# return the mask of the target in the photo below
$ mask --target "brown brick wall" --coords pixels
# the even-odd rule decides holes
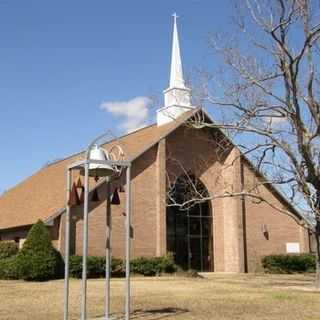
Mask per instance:
[[[157,195],[157,146],[155,146],[134,162],[132,168],[132,224],[134,233],[134,237],[132,241],[132,256],[152,256],[156,255],[157,239],[157,201],[156,203]],[[106,186],[102,185],[98,191],[99,197],[101,201],[98,203],[90,203],[94,206],[90,209],[89,220],[89,239],[88,243],[90,255],[105,255],[105,249],[106,202],[104,197],[106,193]],[[116,257],[124,257],[125,247],[125,235],[124,231],[125,223],[125,193],[119,193],[121,205],[112,205],[112,254]],[[82,255],[82,237],[83,235],[82,206],[74,210],[73,216],[78,217],[75,225],[76,243],[76,254]]]
[[[271,254],[286,254],[286,242],[296,242],[300,243],[300,248],[302,252],[309,252],[307,236],[307,231],[298,225],[294,220],[294,219],[282,213],[271,207],[266,203],[258,203],[249,197],[245,197],[246,217],[247,250],[248,260],[248,271],[253,272],[260,269],[261,259],[263,256]],[[279,207],[284,205],[266,186],[260,186],[257,191],[263,197],[269,202]],[[257,179],[253,171],[245,163],[243,167],[244,169],[244,174],[245,190],[257,184]],[[266,225],[269,233],[269,240],[265,237],[262,231],[262,225]]]
[[[152,256],[166,254],[166,211],[165,202],[166,178],[167,172],[171,181],[186,171],[192,173],[201,180],[213,196],[241,191],[241,165],[238,149],[221,150],[206,130],[198,130],[185,127],[180,127],[141,156],[133,163],[132,172],[132,224],[134,232],[134,238],[132,242],[132,256]],[[211,201],[213,220],[213,262],[215,271],[238,272],[244,272],[247,260],[249,272],[256,271],[262,255],[273,253],[285,253],[285,242],[301,242],[301,250],[308,250],[306,234],[292,219],[277,212],[265,204],[255,204],[246,198],[243,202],[241,197],[218,197]],[[106,205],[104,200],[99,203],[92,203],[89,220],[89,255],[105,255],[105,223]],[[112,207],[112,243],[113,257],[124,257],[124,234],[125,218],[123,214],[125,207],[125,193],[120,193],[121,205]],[[82,208],[73,209],[75,232],[76,253],[82,255]],[[244,166],[243,178],[245,186],[249,186],[255,176],[249,168]],[[270,232],[270,239],[266,240],[261,231],[261,224],[266,224]],[[260,192],[273,201],[278,201],[268,189],[262,188]],[[60,244],[63,248],[64,229],[63,220],[60,229]],[[101,201],[106,193],[106,189],[104,185],[98,190]]]

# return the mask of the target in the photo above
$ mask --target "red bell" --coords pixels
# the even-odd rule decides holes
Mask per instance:
[[[80,204],[80,200],[78,195],[77,188],[75,183],[73,183],[71,191],[69,193],[68,205],[71,207],[71,206],[75,206]]]
[[[111,204],[116,205],[120,205],[120,198],[118,193],[118,189],[116,187],[115,189],[112,197]]]

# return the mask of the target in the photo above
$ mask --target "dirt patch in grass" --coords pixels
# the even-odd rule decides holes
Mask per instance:
[[[258,319],[279,320],[292,320],[297,319],[316,320],[320,319],[320,293],[312,290],[312,276],[296,275],[258,275],[214,274],[205,279],[197,278],[165,277],[161,278],[132,278],[132,310],[134,319],[152,320],[161,319],[183,320],[196,319],[230,320],[239,319],[254,320]],[[42,283],[36,283],[17,281],[0,281],[0,319],[52,320],[57,319],[62,319],[63,309],[63,281],[59,280]],[[88,315],[92,318],[102,317],[104,312],[104,279],[88,280]],[[112,284],[112,312],[120,319],[124,304],[124,283],[122,279],[113,279]],[[79,319],[80,301],[80,281],[72,279],[70,283],[70,319]]]

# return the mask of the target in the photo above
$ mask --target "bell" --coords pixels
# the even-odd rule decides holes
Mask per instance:
[[[114,174],[114,170],[110,165],[106,164],[96,164],[92,163],[90,164],[89,165],[89,176],[92,177],[103,177],[110,176]],[[107,157],[105,151],[97,145],[94,145],[92,149],[90,151],[89,158],[90,160],[105,161],[107,160]],[[83,167],[80,171],[80,174],[83,175],[85,174],[85,171]]]
[[[96,187],[93,191],[91,199],[92,202],[98,202],[100,201],[98,193]]]
[[[79,189],[83,187],[82,184],[80,177],[79,177],[77,182],[77,186],[76,184],[77,188],[79,188]]]
[[[69,194],[68,204],[71,208],[71,206],[75,206],[80,204],[80,200],[78,195],[77,188],[75,183],[73,183],[72,188]]]
[[[118,190],[116,187],[115,189],[112,197],[111,204],[116,205],[120,205],[120,200],[118,192]]]

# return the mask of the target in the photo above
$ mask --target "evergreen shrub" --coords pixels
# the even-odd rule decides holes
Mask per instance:
[[[266,273],[298,273],[315,272],[315,256],[311,254],[284,254],[282,255],[271,255],[265,256],[262,260],[262,265]]]

